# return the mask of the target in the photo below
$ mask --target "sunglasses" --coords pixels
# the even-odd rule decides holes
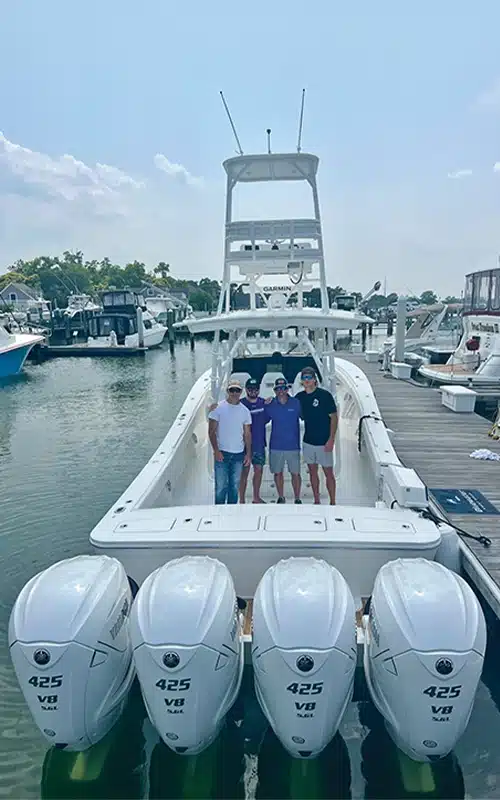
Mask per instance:
[[[311,375],[303,375],[301,379],[303,381],[310,381],[315,380],[315,376]]]
[[[249,387],[246,389],[247,393],[252,393],[250,394],[258,393],[260,387]]]
[[[232,387],[228,389],[229,393],[233,394],[237,394],[241,393],[242,389],[236,387]]]
[[[278,387],[274,387],[274,390],[277,392],[281,392],[288,391],[288,386],[280,386]]]

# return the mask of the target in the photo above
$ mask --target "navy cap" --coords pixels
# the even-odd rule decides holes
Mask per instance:
[[[311,376],[315,378],[316,378],[316,373],[313,367],[306,367],[302,369],[301,373],[301,377],[307,376]]]
[[[260,383],[254,378],[249,378],[246,382],[245,387],[246,389],[251,388],[258,388],[260,387]]]
[[[274,386],[275,390],[277,388],[288,388],[288,382],[283,378],[278,378],[275,381]]]

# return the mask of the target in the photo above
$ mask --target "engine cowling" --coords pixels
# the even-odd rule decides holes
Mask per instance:
[[[396,745],[411,758],[418,761],[432,761],[447,756],[464,732],[469,720],[482,670],[486,646],[486,627],[483,612],[473,591],[460,576],[438,563],[422,559],[398,559],[384,565],[377,574],[371,599],[364,649],[364,665],[367,682],[374,703],[385,719],[387,728]]]
[[[37,726],[50,744],[73,751],[82,751],[99,741],[111,728],[122,712],[135,674],[128,631],[132,594],[124,568],[118,560],[105,556],[90,556],[84,555],[58,562],[35,576],[24,586],[15,603],[9,620],[9,640],[10,654],[18,681]]]
[[[260,582],[254,597],[252,653],[256,693],[262,709],[277,737],[288,752],[296,758],[316,757],[328,744],[335,735],[352,694],[357,655],[354,600],[348,585],[341,573],[323,560],[305,557],[292,557],[281,561],[267,570]]]
[[[216,559],[203,556],[188,556],[168,562],[153,572],[143,583],[135,599],[131,620],[131,636],[137,673],[149,718],[165,743],[176,752],[190,755],[201,752],[215,739],[228,712],[238,695],[243,671],[243,644],[237,600],[232,578],[226,566]]]

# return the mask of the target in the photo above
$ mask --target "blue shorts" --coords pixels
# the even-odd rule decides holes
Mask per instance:
[[[261,466],[263,467],[265,465],[266,461],[265,451],[261,452],[253,453],[252,458],[252,465],[257,466]]]

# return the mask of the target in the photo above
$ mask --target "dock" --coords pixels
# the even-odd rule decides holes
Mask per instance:
[[[474,459],[469,457],[474,450],[485,449],[500,454],[500,441],[488,436],[493,424],[476,413],[455,413],[441,404],[441,393],[438,389],[395,378],[381,370],[380,363],[367,363],[362,355],[340,352],[339,357],[345,358],[355,364],[365,373],[371,384],[385,425],[391,432],[391,439],[398,456],[404,466],[414,469],[427,487],[433,508],[441,517],[474,536],[486,535],[492,544],[488,547],[471,539],[461,537],[463,569],[483,595],[497,616],[500,617],[500,462]],[[470,490],[479,492],[494,508],[486,506],[478,513],[451,513],[449,504],[443,507],[439,492],[432,492],[440,489]]]
[[[128,347],[124,345],[108,346],[95,346],[82,343],[80,344],[55,346],[51,345],[41,345],[39,350],[38,357],[40,361],[42,361],[53,358],[68,357],[127,357],[144,355],[148,351],[148,347]]]

